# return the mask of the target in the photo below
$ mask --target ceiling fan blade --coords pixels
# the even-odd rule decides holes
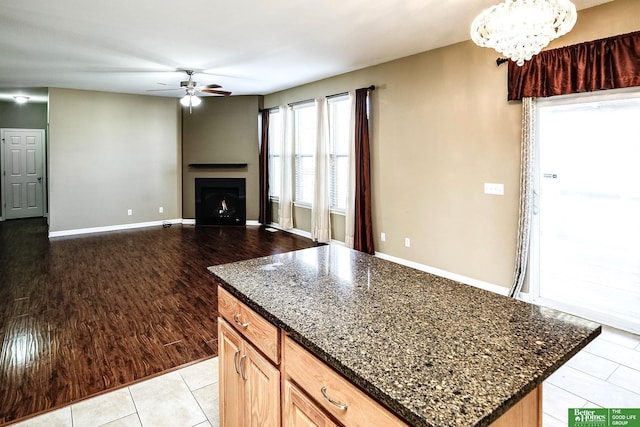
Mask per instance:
[[[209,84],[204,86],[202,87],[204,88],[209,89],[213,89],[219,88],[223,87],[217,84]]]
[[[171,91],[180,90],[184,90],[184,88],[168,88],[166,89],[162,89],[146,90],[146,92],[161,91]]]
[[[203,89],[199,91],[206,93],[215,94],[226,96],[232,95],[231,94],[231,92],[227,91],[216,90],[212,89]]]
[[[183,71],[179,69],[170,68],[162,67],[164,68],[144,67],[87,67],[86,71],[92,72],[117,73],[158,73],[179,72]]]

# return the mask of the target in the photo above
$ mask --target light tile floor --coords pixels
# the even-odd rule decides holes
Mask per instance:
[[[76,403],[16,424],[15,427],[213,427],[219,426],[218,405],[218,358],[216,357],[145,381]]]
[[[596,408],[640,408],[640,336],[603,326],[602,334],[547,379],[543,387],[543,427],[566,427],[568,423],[568,409],[581,407]]]
[[[101,426],[116,427],[217,427],[219,423],[218,410],[218,359],[214,358],[173,372],[66,407],[14,425],[21,427],[97,427]],[[568,423],[568,408],[585,407],[603,407],[640,408],[640,336],[604,327],[601,335],[545,381],[543,391],[544,427],[566,427]]]

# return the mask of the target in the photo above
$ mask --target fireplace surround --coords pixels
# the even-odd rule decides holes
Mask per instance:
[[[210,226],[231,225],[242,226],[246,225],[246,189],[245,178],[195,178],[195,213],[196,225],[212,225]]]

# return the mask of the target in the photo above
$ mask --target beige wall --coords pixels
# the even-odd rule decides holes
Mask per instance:
[[[371,95],[373,215],[376,251],[508,287],[512,277],[518,213],[520,125],[520,103],[506,102],[507,66],[496,67],[495,60],[499,55],[490,49],[480,48],[469,41],[265,96],[265,108],[375,84],[377,88]],[[635,0],[617,0],[602,6],[580,12],[577,25],[571,33],[556,43],[554,47],[640,30],[640,2]],[[485,182],[504,183],[505,196],[483,195]],[[411,248],[404,248],[404,237],[411,237]],[[386,232],[386,242],[380,242],[380,232]]]
[[[183,218],[195,218],[195,178],[246,178],[247,220],[258,220],[259,210],[258,124],[260,96],[233,96],[231,97],[204,97],[202,103],[189,114],[188,109],[183,109]],[[191,163],[248,163],[247,169],[197,169],[187,167]]]
[[[180,121],[178,99],[52,88],[49,95],[49,122],[50,231],[59,231],[181,218]],[[128,208],[133,210],[132,217],[127,215]],[[164,208],[164,214],[159,214],[159,206]]]

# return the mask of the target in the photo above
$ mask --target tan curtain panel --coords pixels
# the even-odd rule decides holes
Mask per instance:
[[[513,278],[509,296],[516,298],[520,292],[525,281],[529,257],[532,217],[534,210],[535,199],[533,179],[535,144],[536,114],[536,104],[535,99],[526,96],[522,101],[522,126],[521,149],[520,192],[520,197],[515,265]]]
[[[541,52],[521,67],[517,66],[513,61],[509,61],[508,80],[508,100],[520,100],[524,97],[545,97],[575,93],[640,86],[640,31]]]

